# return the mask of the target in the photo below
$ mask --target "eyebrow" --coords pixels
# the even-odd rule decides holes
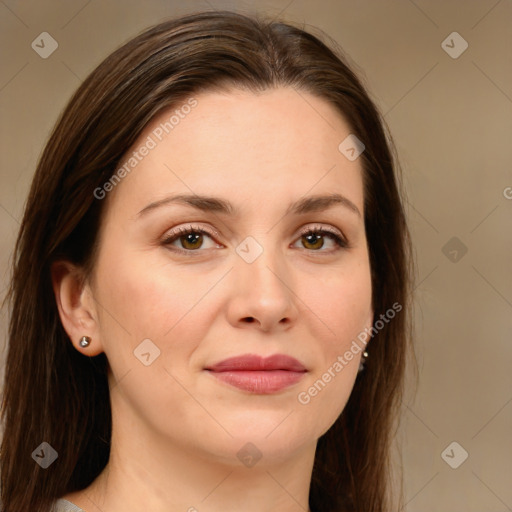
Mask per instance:
[[[160,207],[175,203],[190,206],[204,212],[213,212],[231,216],[235,216],[239,214],[239,210],[228,201],[216,197],[193,194],[180,194],[167,197],[149,204],[142,209],[136,216],[140,217]],[[338,205],[342,206],[353,212],[361,218],[361,213],[355,204],[346,197],[337,193],[325,195],[315,195],[301,198],[289,206],[284,215],[292,214],[299,215],[314,212],[324,211]]]

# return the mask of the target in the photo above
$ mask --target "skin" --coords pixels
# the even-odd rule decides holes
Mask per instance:
[[[300,404],[297,396],[315,383],[373,320],[371,280],[364,220],[361,158],[350,162],[337,148],[352,130],[332,105],[308,93],[283,87],[257,94],[235,90],[195,95],[198,105],[103,199],[109,202],[100,230],[101,244],[93,275],[81,286],[80,270],[65,262],[54,265],[52,276],[61,320],[76,349],[89,357],[105,351],[110,364],[109,378],[113,419],[111,458],[106,468],[87,489],[63,496],[88,512],[261,511],[303,512],[308,509],[308,495],[317,439],[330,428],[345,406],[357,376],[359,353],[307,404]],[[204,370],[205,366],[233,356],[250,353],[265,356],[280,353],[297,358],[308,370],[299,383],[275,393],[264,395],[241,390],[220,381]],[[238,216],[200,211],[182,204],[171,204],[137,215],[146,205],[176,193],[207,195],[228,199],[240,211]],[[284,214],[289,204],[305,196],[337,192],[354,203],[361,215],[342,205],[301,215]],[[219,232],[194,246],[182,237],[165,246],[161,240],[177,227],[191,225]],[[339,248],[331,237],[311,241],[299,232],[302,227],[332,228],[348,239],[350,248]],[[161,354],[147,367],[134,356],[134,349],[147,338],[159,348]],[[264,250],[256,260],[249,264],[235,250],[250,235]],[[252,468],[242,464],[236,454],[250,441],[262,456]],[[139,147],[170,112],[163,113],[150,124],[129,153]],[[78,345],[83,334],[93,339],[86,349]],[[181,254],[172,250],[194,251],[194,255]]]

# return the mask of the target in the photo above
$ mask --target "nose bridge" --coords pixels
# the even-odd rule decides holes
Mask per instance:
[[[240,298],[244,304],[243,311],[238,311],[242,316],[254,318],[267,327],[271,324],[292,316],[293,304],[293,295],[289,281],[291,275],[286,269],[285,257],[271,235],[267,234],[266,236],[258,236],[259,240],[252,236],[246,237],[237,247],[238,260],[236,264],[235,278],[237,282],[237,289],[241,294]]]
[[[268,234],[258,236],[258,239],[252,236],[248,236],[237,246],[236,251],[241,261],[237,263],[248,272],[249,278],[254,280],[255,285],[264,285],[267,290],[276,287],[280,288],[284,286],[282,280],[286,277],[278,275],[285,272],[282,262],[283,258],[280,249],[272,239],[272,235]]]

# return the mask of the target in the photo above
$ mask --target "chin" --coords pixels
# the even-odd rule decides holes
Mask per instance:
[[[306,447],[316,443],[317,437],[314,433],[304,429],[304,425],[296,424],[291,421],[292,413],[288,420],[283,421],[287,414],[282,414],[280,420],[257,423],[252,419],[246,422],[241,422],[236,431],[230,431],[233,436],[223,444],[223,450],[228,450],[228,458],[237,463],[242,462],[245,455],[254,458],[261,458],[258,462],[259,467],[281,463]]]

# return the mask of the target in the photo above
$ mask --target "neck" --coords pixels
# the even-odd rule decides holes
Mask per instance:
[[[104,470],[88,488],[65,497],[88,512],[139,512],[144,509],[153,512],[226,512],[243,510],[247,512],[309,512],[309,491],[316,444],[305,446],[284,458],[277,459],[267,452],[253,465],[245,465],[235,457],[214,457],[210,454],[201,452],[195,447],[176,445],[168,438],[164,438],[135,422],[126,422],[121,426],[114,416],[110,458]],[[233,440],[233,446],[243,446],[245,441]]]

